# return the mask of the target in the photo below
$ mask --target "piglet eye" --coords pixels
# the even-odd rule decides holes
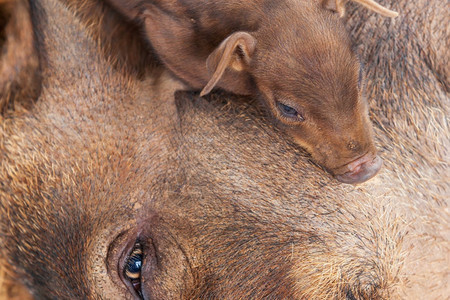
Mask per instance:
[[[125,263],[124,270],[124,275],[126,279],[130,282],[136,292],[141,296],[141,272],[143,260],[143,254],[142,245],[137,241]]]
[[[277,106],[282,115],[289,118],[294,119],[298,121],[304,121],[304,117],[294,108],[284,104],[280,102],[277,102]]]

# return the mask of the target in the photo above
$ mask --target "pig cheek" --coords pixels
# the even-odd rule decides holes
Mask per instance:
[[[334,148],[330,143],[329,138],[323,133],[319,132],[315,130],[310,130],[313,132],[309,132],[306,130],[302,130],[301,133],[298,129],[297,131],[290,131],[289,134],[294,139],[295,143],[306,150],[311,156],[314,161],[322,167],[331,172],[334,166],[340,163],[336,161],[336,152]]]

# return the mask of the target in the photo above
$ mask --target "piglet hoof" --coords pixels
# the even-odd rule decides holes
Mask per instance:
[[[376,175],[380,169],[382,165],[383,161],[379,156],[375,156],[375,157],[371,154],[367,154],[350,163],[347,166],[349,170],[348,172],[341,174],[335,176],[338,181],[345,183],[352,184],[356,184],[364,182],[370,179]]]

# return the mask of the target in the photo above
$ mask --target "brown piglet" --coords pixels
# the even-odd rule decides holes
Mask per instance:
[[[251,1],[202,1],[198,0],[180,1],[175,0],[141,1],[108,0],[115,8],[130,19],[144,25],[146,36],[155,52],[168,68],[192,88],[202,89],[200,96],[208,94],[216,86],[237,94],[255,95],[271,112],[277,125],[290,135],[296,143],[307,150],[315,161],[344,183],[361,183],[373,177],[381,167],[382,161],[373,142],[371,123],[368,117],[366,100],[363,95],[363,72],[360,62],[352,49],[350,39],[340,19],[344,12],[344,1],[255,0]],[[356,1],[383,15],[393,17],[398,14],[370,1]]]

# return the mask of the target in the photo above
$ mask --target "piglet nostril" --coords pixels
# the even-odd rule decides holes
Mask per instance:
[[[360,150],[360,148],[361,148],[359,143],[353,140],[351,140],[347,145],[348,150],[355,151],[355,152]]]
[[[364,165],[374,159],[375,157],[372,156],[368,154],[366,154],[361,157],[355,160],[347,165],[348,171],[349,172],[355,173],[359,171],[363,165]]]
[[[376,175],[380,169],[382,165],[382,161],[380,157],[369,154],[367,154],[348,164],[347,167],[348,171],[344,174],[336,175],[336,178],[341,182],[354,184],[359,183],[366,181]]]

